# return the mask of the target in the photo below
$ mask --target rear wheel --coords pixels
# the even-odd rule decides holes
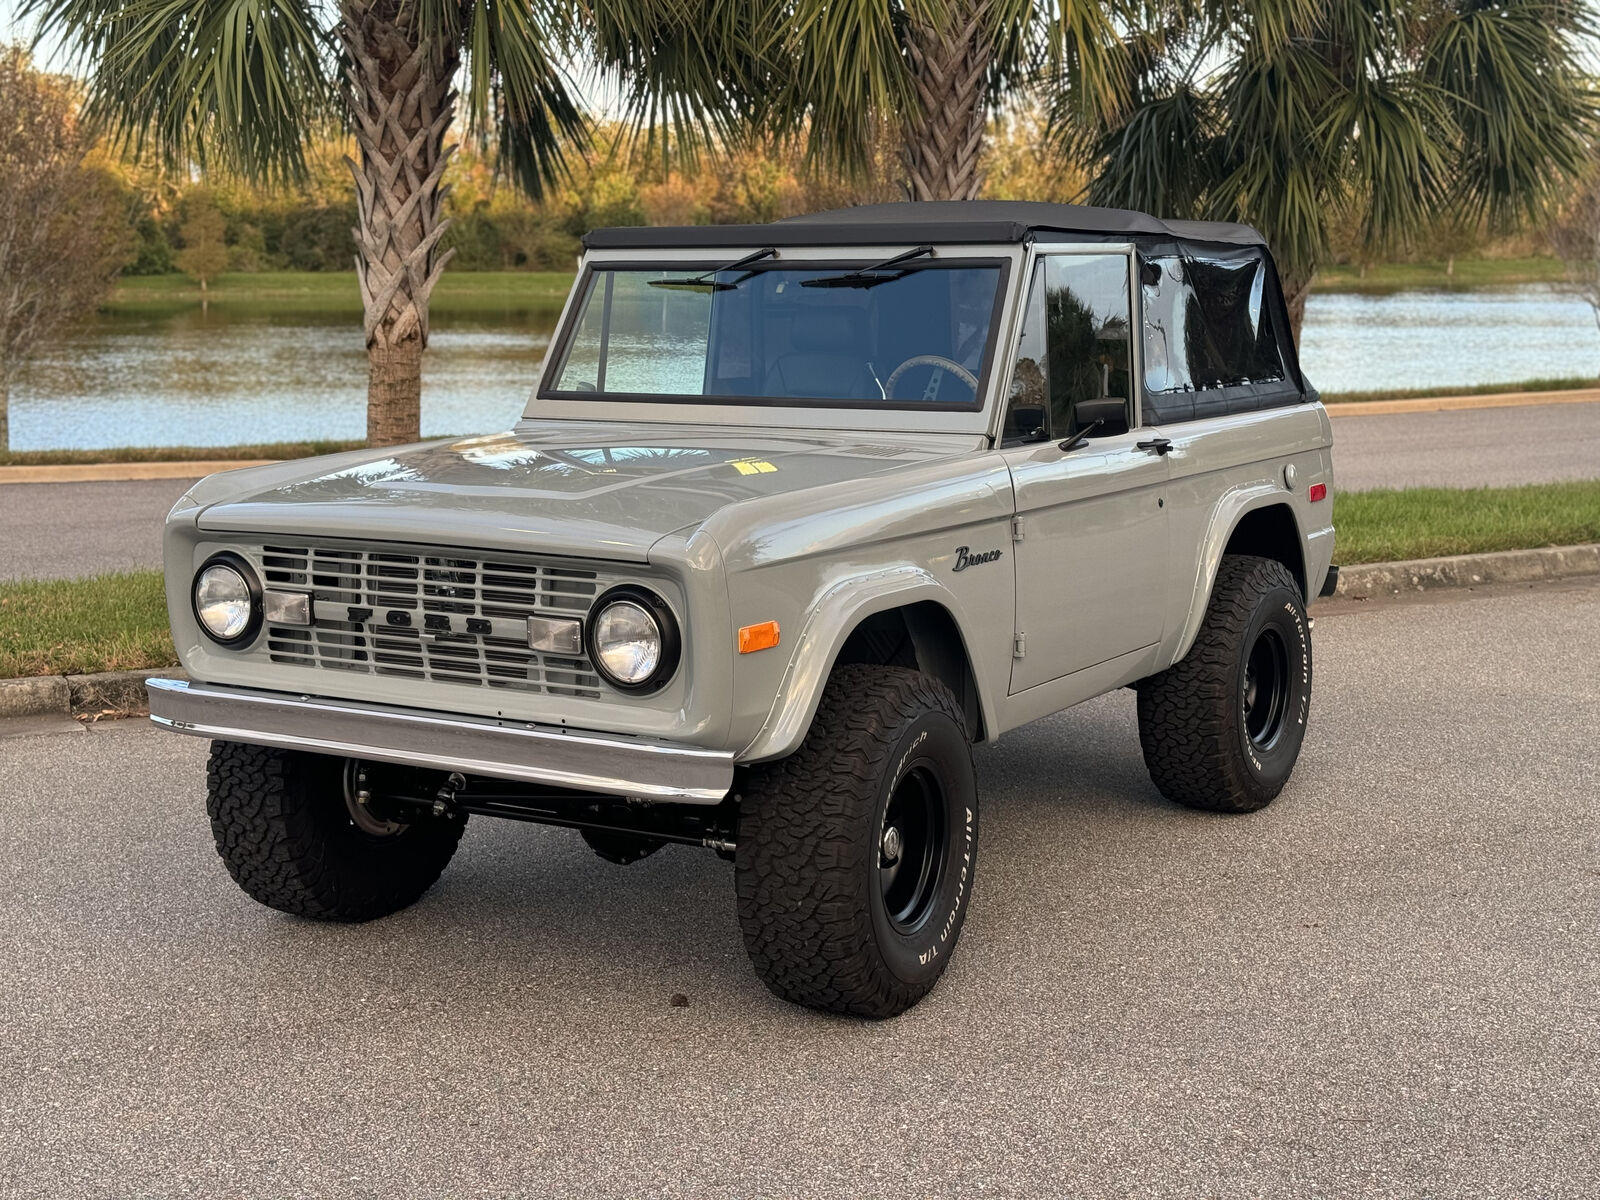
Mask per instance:
[[[435,815],[424,809],[392,814],[375,805],[364,787],[360,768],[352,760],[215,740],[208,763],[208,811],[218,852],[238,885],[261,904],[296,915],[332,921],[359,922],[391,914],[413,903],[435,882],[454,853],[467,821],[465,815]]]
[[[1219,812],[1250,812],[1264,807],[1282,791],[1296,763],[1306,730],[1312,682],[1312,655],[1309,623],[1298,584],[1282,563],[1261,557],[1229,556],[1222,559],[1202,627],[1184,660],[1137,685],[1141,747],[1152,779],[1166,798],[1190,807]]]
[[[969,742],[960,708],[947,687],[925,675],[901,668],[849,665],[836,669],[803,746],[788,759],[754,768],[741,795],[736,871],[739,915],[752,964],[767,987],[783,999],[820,1009],[875,1018],[891,1017],[914,1005],[937,983],[958,940],[970,898],[976,854],[978,804]]]

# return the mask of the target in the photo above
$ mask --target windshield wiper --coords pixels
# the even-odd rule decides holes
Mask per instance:
[[[933,245],[924,245],[861,269],[838,275],[826,276],[801,281],[801,287],[842,287],[869,288],[878,284],[901,278],[916,267],[907,267],[895,272],[885,273],[888,269],[915,258],[934,253]]]
[[[734,290],[748,275],[736,281],[726,282],[716,280],[714,276],[777,255],[774,247],[767,247],[723,266],[716,267],[698,276],[688,278],[655,280],[647,281],[649,286],[666,289],[711,292]]]

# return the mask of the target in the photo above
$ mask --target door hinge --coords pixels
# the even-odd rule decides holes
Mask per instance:
[[[1025,657],[1026,649],[1026,633],[1017,633],[1014,639],[1014,646],[1013,657],[1016,659],[1021,659]]]
[[[1024,522],[1022,516],[1014,516],[1012,520],[1012,525],[1011,534],[1014,543],[1021,543],[1024,539]]]

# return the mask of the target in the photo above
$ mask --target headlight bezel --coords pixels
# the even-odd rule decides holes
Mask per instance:
[[[596,673],[609,686],[623,693],[638,695],[658,692],[668,684],[676,674],[682,658],[682,637],[676,615],[663,597],[646,587],[630,584],[611,587],[593,602],[584,621],[584,649]],[[660,657],[654,671],[643,681],[632,683],[614,678],[606,669],[598,651],[597,638],[601,617],[607,608],[619,602],[631,603],[642,609],[655,622],[660,638]]]
[[[263,626],[263,587],[258,574],[250,562],[241,555],[231,551],[220,551],[210,556],[196,569],[190,584],[191,610],[199,630],[214,644],[230,649],[238,649],[254,641]],[[200,581],[208,570],[219,566],[232,570],[244,583],[249,601],[249,618],[240,634],[232,638],[221,637],[207,625],[201,614],[198,593]]]

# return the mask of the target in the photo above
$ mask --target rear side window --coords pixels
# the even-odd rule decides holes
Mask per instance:
[[[1268,404],[1298,401],[1298,391],[1288,384],[1269,288],[1269,271],[1260,252],[1219,257],[1166,255],[1145,258],[1143,268],[1145,367],[1148,418],[1155,423],[1253,410]]]

